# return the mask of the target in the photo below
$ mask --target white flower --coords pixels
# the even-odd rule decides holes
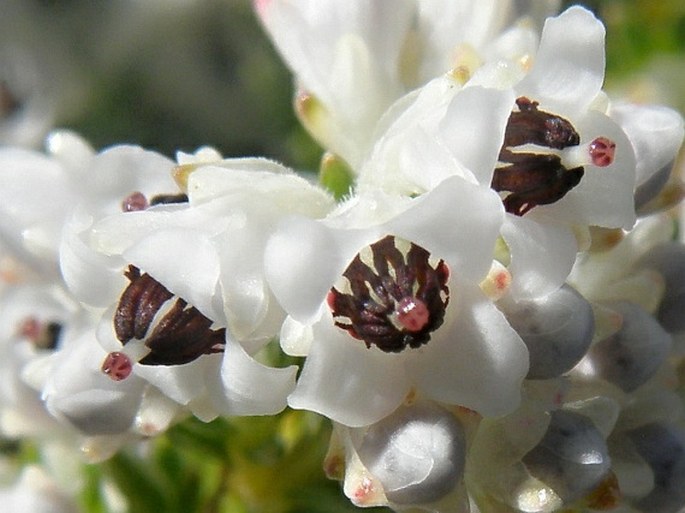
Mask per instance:
[[[101,308],[102,317],[96,333],[102,353],[90,371],[114,379],[105,389],[133,387],[132,394],[140,401],[140,387],[134,384],[141,379],[205,420],[221,414],[263,414],[279,412],[285,405],[285,397],[293,386],[295,368],[275,369],[260,364],[250,356],[277,334],[284,314],[265,286],[262,269],[262,251],[270,230],[288,212],[321,217],[333,206],[329,196],[279,165],[260,159],[229,160],[206,164],[217,155],[206,150],[194,157],[182,155],[176,173],[188,194],[177,194],[177,186],[154,190],[129,183],[129,190],[116,184],[121,196],[116,209],[97,205],[94,217],[84,208],[79,210],[66,228],[61,257],[67,283],[89,306]],[[156,170],[170,182],[171,164],[160,160]],[[106,170],[112,177],[121,171],[114,160]],[[81,379],[74,379],[73,387],[88,390]],[[137,162],[124,160],[117,163],[135,169]]]
[[[34,437],[42,439],[65,439],[71,435],[70,431],[61,426],[49,415],[41,398],[40,388],[33,388],[33,381],[28,379],[28,371],[31,366],[58,350],[67,331],[78,322],[78,308],[58,287],[51,285],[17,284],[3,292],[0,302],[0,346],[3,356],[0,366],[0,431],[4,436],[12,438]]]
[[[265,271],[276,296],[300,330],[289,350],[308,355],[296,389],[287,401],[292,407],[314,410],[350,427],[370,424],[390,414],[412,390],[431,399],[470,408],[486,415],[499,415],[517,407],[520,383],[527,370],[527,352],[523,343],[478,286],[490,267],[494,243],[502,218],[502,209],[497,194],[454,177],[446,180],[428,194],[414,200],[393,198],[379,193],[374,197],[359,197],[322,222],[299,218],[286,220],[267,246]]]
[[[443,1],[385,0],[369,2],[355,0],[342,3],[333,1],[316,1],[270,0],[254,2],[260,17],[286,62],[294,72],[303,94],[297,101],[300,118],[326,148],[340,155],[355,169],[367,150],[376,124],[385,110],[396,100],[415,87],[455,68],[468,75],[484,60],[495,55],[524,56],[535,46],[536,38],[531,28],[521,25],[498,37],[503,28],[515,18],[527,12],[518,8],[510,0],[474,1]],[[556,2],[545,2],[545,7],[552,11]]]
[[[511,73],[507,61],[490,62],[480,67],[464,88],[450,77],[440,77],[391,107],[380,126],[379,136],[359,175],[359,191],[379,188],[399,194],[420,194],[436,186],[443,178],[456,174],[483,185],[488,185],[500,192],[508,215],[500,232],[508,247],[507,266],[512,275],[511,294],[517,298],[541,297],[556,291],[569,274],[579,248],[574,231],[592,224],[607,227],[631,227],[635,220],[634,187],[648,183],[651,176],[672,161],[682,138],[682,119],[669,109],[607,106],[601,89],[604,75],[604,27],[590,12],[577,6],[546,22],[533,66],[527,74]],[[636,168],[641,176],[636,183]],[[625,126],[625,131],[612,117]]]

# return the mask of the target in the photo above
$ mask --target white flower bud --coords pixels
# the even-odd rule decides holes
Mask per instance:
[[[529,379],[545,379],[558,376],[572,368],[584,355],[591,342],[594,330],[594,319],[592,309],[588,301],[570,286],[566,285],[546,296],[524,301],[503,303],[500,306],[511,325],[517,332],[528,348],[530,357]]]
[[[596,487],[602,480],[610,469],[610,460],[606,443],[601,433],[587,417],[573,412],[559,410],[551,413],[551,419],[547,432],[538,445],[524,456],[523,461],[531,475],[548,485],[567,503],[579,499]]]
[[[665,287],[664,296],[657,312],[657,317],[662,326],[669,332],[674,333],[685,330],[685,318],[682,314],[685,304],[685,246],[675,242],[661,244],[655,247],[644,256],[638,263],[638,267],[657,270],[664,277]]]
[[[425,504],[439,500],[456,488],[462,478],[465,461],[465,440],[462,426],[452,414],[436,405],[424,403],[418,403],[411,406],[402,407],[393,414],[370,427],[364,436],[358,450],[359,458],[369,471],[382,485],[389,501],[398,504]]]
[[[649,494],[634,502],[634,506],[640,511],[652,513],[674,513],[681,510],[685,502],[685,431],[672,425],[656,423],[651,423],[632,430],[628,434],[637,451],[650,467],[654,476],[654,486]]]
[[[632,392],[647,381],[658,369],[669,353],[671,346],[671,337],[650,314],[637,305],[629,302],[618,302],[607,305],[621,315],[623,320],[621,328],[615,333],[594,345],[590,350],[583,363],[589,363],[599,376],[618,386],[626,392]]]

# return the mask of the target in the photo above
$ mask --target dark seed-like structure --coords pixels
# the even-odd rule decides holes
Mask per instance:
[[[500,151],[499,160],[502,165],[495,169],[491,185],[494,190],[500,192],[510,192],[503,200],[506,211],[521,217],[536,206],[554,203],[579,184],[584,174],[583,166],[568,169],[563,165],[560,157],[553,153],[533,153],[529,151],[514,151],[513,148],[530,144],[557,150],[579,145],[580,141],[579,135],[569,121],[561,117],[538,109],[538,103],[521,96],[516,102],[520,110],[511,114],[505,130],[504,142]]]
[[[150,206],[153,206],[161,204],[167,204],[188,203],[189,199],[186,193],[179,193],[177,194],[159,194],[152,197],[150,201]]]
[[[209,354],[223,351],[225,340],[225,329],[211,329],[212,321],[182,299],[175,296],[147,273],[141,274],[137,267],[130,265],[124,275],[131,281],[121,297],[113,319],[115,332],[118,339],[124,345],[133,339],[142,340],[152,350],[139,363],[146,365],[178,365],[190,362],[205,354]],[[171,299],[174,303],[156,319],[158,313]]]
[[[367,347],[374,345],[385,352],[400,352],[408,347],[416,348],[430,341],[430,334],[442,324],[449,297],[448,286],[449,271],[443,259],[433,266],[429,261],[430,253],[416,244],[408,243],[408,249],[404,252],[399,249],[395,237],[388,236],[369,246],[371,262],[365,262],[360,254],[356,255],[343,274],[349,284],[349,294],[334,287],[330,290],[327,300],[337,326],[349,332],[353,337],[363,340]]]

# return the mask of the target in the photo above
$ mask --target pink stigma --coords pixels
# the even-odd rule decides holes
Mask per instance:
[[[114,381],[121,381],[127,378],[131,374],[133,365],[130,359],[126,354],[119,352],[113,352],[108,354],[103,363],[101,368],[102,372],[108,376]]]
[[[614,161],[616,144],[608,138],[602,137],[598,137],[589,144],[589,151],[593,164],[599,167],[605,167],[611,165]]]
[[[397,305],[396,311],[399,324],[406,330],[413,333],[420,331],[429,323],[430,313],[424,302],[417,298],[409,296],[403,298]]]
[[[141,211],[147,209],[149,205],[147,198],[140,192],[137,191],[132,193],[128,196],[122,201],[122,211],[124,212]]]
[[[19,335],[27,338],[31,340],[37,340],[41,333],[42,326],[40,322],[37,318],[33,317],[29,317],[22,321],[19,327]]]

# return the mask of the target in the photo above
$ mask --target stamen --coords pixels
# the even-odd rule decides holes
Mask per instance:
[[[223,351],[225,344],[225,328],[211,329],[213,322],[194,307],[181,298],[176,297],[159,282],[146,273],[141,274],[137,267],[130,265],[124,275],[131,281],[122,294],[113,319],[115,333],[119,341],[124,345],[133,339],[145,341],[145,345],[152,350],[139,363],[146,365],[179,365],[190,362],[205,354],[211,354]]]
[[[122,211],[126,212],[139,211],[145,210],[151,206],[163,204],[172,204],[188,202],[188,197],[185,193],[171,194],[159,194],[152,197],[150,201],[140,192],[136,191],[127,196],[122,202]]]
[[[520,97],[516,101],[519,110],[512,112],[505,130],[504,142],[499,155],[500,164],[494,171],[491,187],[496,191],[509,194],[503,194],[503,202],[507,212],[520,216],[524,215],[536,206],[554,203],[579,183],[584,173],[585,160],[578,162],[578,146],[581,138],[570,122],[562,117],[538,109],[538,103],[525,97]],[[586,160],[590,158],[586,149]]]
[[[141,192],[137,191],[132,193],[128,196],[122,201],[122,211],[125,212],[139,211],[146,210],[149,206],[147,198]]]
[[[179,193],[177,194],[159,194],[152,197],[150,201],[150,206],[153,206],[161,204],[169,204],[184,203],[188,202],[188,198],[187,194],[183,193]]]
[[[450,274],[443,260],[434,265],[429,262],[430,253],[417,245],[388,236],[366,248],[354,258],[343,274],[344,282],[341,286],[332,288],[327,297],[327,302],[332,312],[336,326],[347,331],[352,337],[363,340],[367,347],[373,345],[386,352],[400,352],[408,347],[416,348],[430,341],[430,334],[442,324],[449,294],[447,283]],[[370,259],[366,255],[365,250],[371,251]]]
[[[129,377],[133,369],[133,365],[129,357],[125,353],[119,352],[112,352],[107,355],[100,370],[114,381],[121,381]]]

